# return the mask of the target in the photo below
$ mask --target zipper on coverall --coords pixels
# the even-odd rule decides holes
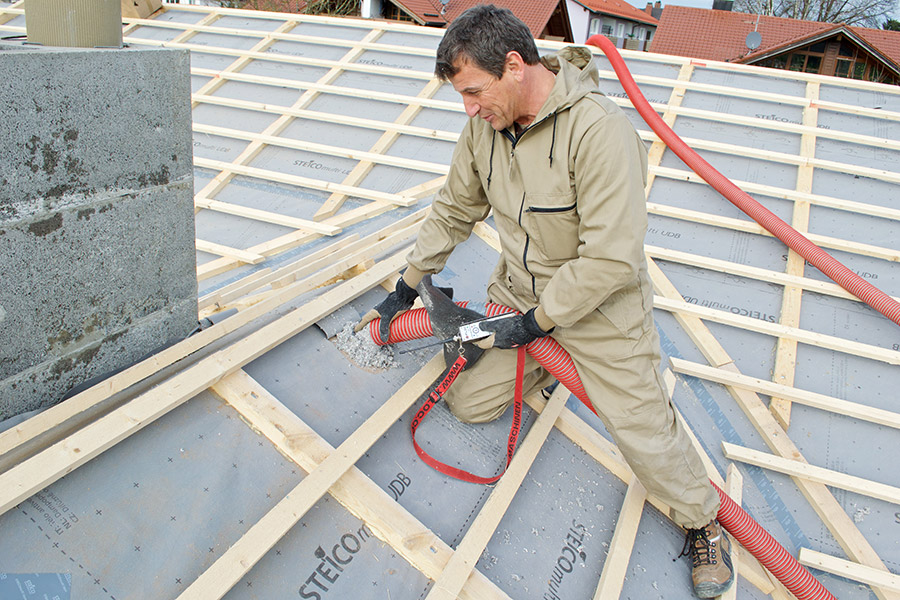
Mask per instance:
[[[536,279],[528,264],[527,256],[530,243],[530,236],[522,225],[522,217],[526,195],[523,191],[518,218],[518,223],[524,233],[526,238],[522,256],[523,264],[524,268],[529,274],[531,278],[531,286],[534,299],[537,300],[536,287]],[[507,129],[502,130],[502,134],[510,141],[511,145],[510,159],[512,164],[517,143],[524,136],[526,132],[532,129],[539,124],[549,119],[556,113],[552,113],[539,121],[527,127],[516,137]]]

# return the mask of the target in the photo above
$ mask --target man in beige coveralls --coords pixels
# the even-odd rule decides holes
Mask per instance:
[[[529,29],[508,10],[478,5],[451,23],[437,51],[436,75],[460,92],[469,118],[457,144],[445,186],[437,196],[396,290],[362,319],[358,327],[381,315],[383,340],[390,321],[412,305],[421,276],[441,271],[454,247],[469,236],[474,225],[492,211],[503,251],[487,288],[489,300],[512,307],[523,314],[495,324],[494,334],[479,344],[490,349],[472,368],[463,372],[444,398],[455,416],[464,422],[477,423],[497,419],[512,402],[517,346],[551,334],[571,356],[590,399],[622,453],[648,492],[671,506],[674,519],[688,530],[686,546],[690,548],[695,592],[703,599],[724,593],[733,580],[727,540],[715,518],[720,503],[697,454],[671,406],[659,373],[659,342],[652,316],[652,293],[643,248],[647,222],[644,190],[647,170],[646,148],[622,111],[596,89],[600,77],[587,49],[571,47],[540,59]],[[529,394],[551,383],[553,378],[529,356],[523,388]]]

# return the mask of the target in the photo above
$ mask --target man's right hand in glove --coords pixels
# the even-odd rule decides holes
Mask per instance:
[[[354,332],[358,332],[373,320],[380,317],[379,334],[382,343],[387,343],[390,329],[390,323],[397,317],[410,309],[418,295],[417,291],[408,285],[401,276],[398,280],[394,291],[387,295],[386,299],[365,314],[354,328]]]
[[[386,299],[365,314],[354,328],[354,332],[358,332],[376,318],[382,318],[379,327],[379,336],[382,343],[386,344],[388,340],[391,322],[400,315],[409,310],[418,296],[418,292],[415,289],[423,277],[424,273],[410,266],[402,273],[393,292],[389,293]]]

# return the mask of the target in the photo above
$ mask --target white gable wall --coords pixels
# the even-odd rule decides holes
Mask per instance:
[[[569,17],[573,38],[574,44],[584,44],[588,37],[590,37],[589,29],[591,12],[582,5],[574,0],[566,0],[566,6]]]
[[[361,16],[364,18],[381,18],[382,14],[383,6],[382,0],[362,0],[361,7]]]
[[[573,35],[573,41],[577,44],[584,44],[589,37],[596,34],[603,34],[612,39],[618,47],[623,47],[624,41],[629,35],[633,35],[635,40],[649,42],[656,28],[655,26],[609,15],[593,12],[574,0],[566,0],[568,14]],[[640,49],[645,48],[642,43]]]

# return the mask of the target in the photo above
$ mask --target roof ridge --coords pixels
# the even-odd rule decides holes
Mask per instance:
[[[644,22],[657,25],[660,21],[645,11],[631,4],[625,0],[574,0],[576,2],[589,10],[596,12],[606,12],[634,20],[641,18]],[[621,7],[622,11],[619,13],[611,12],[600,6],[600,4],[611,4],[615,7]]]

